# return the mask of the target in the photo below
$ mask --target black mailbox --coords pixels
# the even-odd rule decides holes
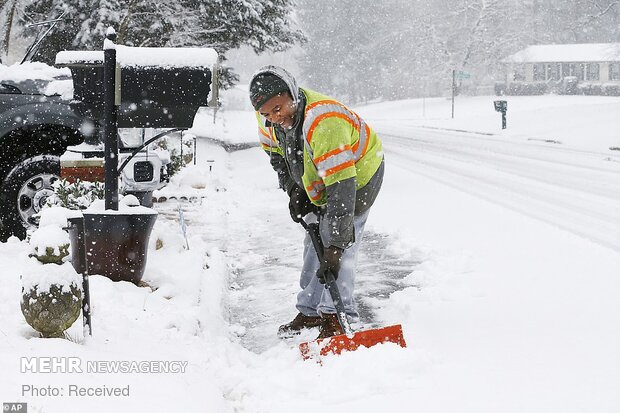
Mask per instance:
[[[494,101],[494,106],[496,111],[499,112],[506,112],[507,110],[507,101],[501,100],[496,100],[498,101]]]
[[[118,107],[117,127],[124,128],[150,127],[155,128],[188,128],[192,126],[195,115],[199,107],[208,106],[214,68],[217,61],[217,55],[214,50],[213,64],[191,64],[187,66],[177,65],[166,65],[166,54],[161,54],[162,65],[155,65],[147,60],[144,64],[123,61],[123,55],[130,56],[139,50],[142,55],[151,52],[156,55],[160,48],[136,48],[117,46],[119,55],[116,73],[116,103]],[[73,108],[82,115],[98,120],[103,119],[103,52],[62,52],[57,55],[56,66],[69,67],[72,73],[74,88],[74,97]],[[191,54],[187,49],[174,49],[175,54],[181,51]],[[197,52],[205,49],[193,49]]]
[[[507,101],[503,100],[496,100],[498,101],[494,101],[494,105],[495,111],[500,112],[501,112],[502,116],[502,129],[506,129],[507,125],[506,115],[507,111]]]

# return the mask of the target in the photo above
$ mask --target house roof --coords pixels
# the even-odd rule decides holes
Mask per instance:
[[[502,60],[505,63],[528,63],[551,62],[620,62],[620,43],[586,43],[582,44],[566,44],[544,45],[532,45]]]

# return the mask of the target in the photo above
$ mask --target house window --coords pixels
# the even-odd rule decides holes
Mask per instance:
[[[587,65],[587,80],[599,80],[600,78],[600,64],[596,63],[590,63],[588,64]]]
[[[526,79],[525,74],[525,69],[524,65],[517,65],[513,67],[513,80],[516,81],[523,81]]]
[[[571,68],[571,75],[577,77],[578,81],[583,81],[584,79],[584,66],[583,64],[573,63],[575,64],[570,64]]]
[[[533,67],[533,80],[536,81],[544,81],[546,80],[545,69],[545,65],[541,63],[539,64],[534,64]]]
[[[561,65],[562,73],[562,77],[572,76],[571,75],[571,67],[572,65],[568,63],[564,63]]]
[[[547,64],[546,71],[546,80],[552,80],[556,81],[560,79],[560,68],[559,64]]]
[[[613,80],[616,81],[620,80],[620,63],[610,63],[609,66],[609,80]]]

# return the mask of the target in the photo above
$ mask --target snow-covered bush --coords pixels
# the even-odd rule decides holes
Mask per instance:
[[[613,83],[600,83],[586,82],[582,82],[578,84],[577,88],[580,94],[586,95],[607,96],[620,96],[620,85]]]
[[[53,184],[54,188],[54,195],[48,198],[48,205],[55,206],[60,206],[69,209],[81,210],[89,207],[93,201],[104,198],[104,184],[99,182],[92,182],[82,181],[78,179],[73,183],[71,183],[65,179],[60,179]]]
[[[606,96],[620,96],[620,84],[614,83],[604,83],[602,86],[603,90],[603,94]]]
[[[545,82],[512,82],[505,88],[504,94],[509,95],[514,95],[519,96],[523,95],[526,96],[543,95],[549,92],[548,84]]]
[[[578,90],[580,94],[587,95],[603,95],[602,85],[597,83],[586,82],[582,82],[577,85],[577,90]]]

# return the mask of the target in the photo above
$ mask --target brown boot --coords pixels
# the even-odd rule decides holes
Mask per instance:
[[[337,314],[328,314],[322,313],[321,316],[320,333],[316,340],[322,339],[338,335],[345,334],[339,322]]]
[[[307,316],[301,313],[297,313],[299,314],[290,322],[279,327],[278,334],[281,337],[285,337],[295,335],[300,333],[302,329],[307,328],[320,327],[322,320],[319,316],[315,317]]]

